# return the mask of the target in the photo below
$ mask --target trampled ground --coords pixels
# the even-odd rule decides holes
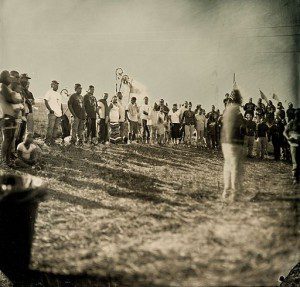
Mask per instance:
[[[219,200],[222,189],[222,159],[221,154],[181,147],[177,148],[135,145],[129,146],[111,146],[91,151],[89,147],[81,148],[56,147],[45,152],[45,166],[41,171],[34,170],[29,173],[43,177],[48,182],[49,198],[40,205],[32,257],[32,267],[43,271],[67,274],[87,273],[91,275],[110,277],[117,286],[212,286],[229,285],[246,286],[260,285],[276,286],[279,275],[286,274],[299,260],[299,226],[297,226],[297,210],[295,201],[283,200],[297,192],[291,184],[290,173],[291,166],[283,162],[246,160],[245,192],[243,201],[229,205]]]

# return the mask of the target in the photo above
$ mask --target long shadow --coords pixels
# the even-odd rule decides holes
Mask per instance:
[[[113,206],[107,206],[95,201],[89,200],[82,197],[77,196],[61,192],[52,189],[48,189],[49,193],[48,197],[52,199],[58,200],[64,202],[75,205],[80,205],[84,208],[91,209],[100,209],[100,208],[112,210],[126,211],[127,209],[119,207]]]
[[[155,204],[159,204],[164,203],[173,206],[183,206],[185,205],[179,202],[169,200],[155,194],[147,192],[140,192],[136,191],[130,192],[126,192],[115,189],[112,189],[107,192],[112,196],[121,198],[138,199],[144,201],[150,201]]]
[[[115,276],[110,276],[109,274],[106,276],[96,276],[85,274],[64,275],[51,273],[49,272],[44,272],[36,270],[30,270],[25,273],[19,274],[5,274],[14,287],[80,287],[110,287],[119,286],[126,287],[141,286],[136,282],[135,278],[131,278],[127,274]],[[157,287],[162,285],[153,284],[152,282],[143,282],[143,286],[148,287]]]

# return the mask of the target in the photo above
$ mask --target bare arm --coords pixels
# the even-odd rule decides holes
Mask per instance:
[[[52,115],[54,112],[50,107],[48,101],[45,99],[44,98],[45,105],[48,110]]]

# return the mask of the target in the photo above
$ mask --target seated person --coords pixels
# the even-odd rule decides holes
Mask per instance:
[[[18,157],[16,161],[16,165],[22,167],[26,167],[33,166],[39,162],[41,152],[40,148],[33,143],[33,135],[32,133],[28,133],[24,141],[20,143],[17,147],[17,153]]]

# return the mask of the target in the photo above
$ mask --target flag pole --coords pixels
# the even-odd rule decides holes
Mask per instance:
[[[133,79],[131,79],[129,89],[128,100],[128,104],[130,102],[130,98],[131,90]]]

